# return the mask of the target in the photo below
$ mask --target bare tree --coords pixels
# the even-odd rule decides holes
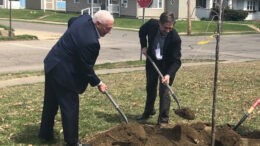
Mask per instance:
[[[218,21],[218,26],[216,38],[216,46],[215,61],[215,65],[214,82],[213,98],[212,113],[212,123],[211,140],[211,146],[214,146],[215,144],[215,118],[216,106],[217,94],[217,90],[218,70],[219,54],[219,48],[220,36],[222,27],[221,23],[222,25],[222,10],[223,0],[220,0],[219,8]]]

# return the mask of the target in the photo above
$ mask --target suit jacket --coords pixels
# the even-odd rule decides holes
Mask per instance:
[[[94,65],[99,54],[100,46],[96,29],[94,23],[89,15],[84,15],[77,18],[73,18],[69,21],[68,28],[61,38],[59,40],[53,47],[45,58],[44,63],[45,74],[51,73],[51,74],[57,82],[57,83],[66,88],[70,90],[74,91],[78,93],[83,93],[87,87],[89,82],[92,86],[96,86],[100,81],[100,80],[95,73],[93,69]]]
[[[161,68],[161,71],[163,75],[168,74],[171,76],[171,81],[174,79],[175,75],[176,71],[177,72],[181,65],[181,59],[180,61],[181,55],[181,40],[178,34],[174,28],[173,30],[169,32],[165,40],[164,46],[163,49],[163,60],[162,58],[163,66],[159,68]],[[157,33],[159,28],[158,20],[152,19],[151,19],[143,25],[141,27],[139,31],[139,35],[141,46],[141,48],[147,47],[147,35],[148,37],[148,49],[147,53],[153,60],[157,60],[153,52],[152,51],[154,50],[152,46]]]

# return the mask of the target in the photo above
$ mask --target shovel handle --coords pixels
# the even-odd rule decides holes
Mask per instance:
[[[170,91],[172,95],[178,106],[178,109],[181,109],[181,106],[179,101],[177,97],[172,89],[168,83],[164,83],[165,87],[166,85],[167,87]],[[158,73],[161,78],[163,78],[163,76],[159,69],[158,68],[155,63],[149,55],[146,55],[146,56],[148,59],[152,64]]]
[[[105,92],[106,95],[112,103],[116,109],[124,119],[127,124],[128,122],[128,120],[126,116],[122,111],[118,105],[116,103],[112,97],[108,92],[106,89]]]
[[[250,108],[247,112],[241,119],[233,129],[234,130],[236,130],[247,118],[253,111],[257,106],[260,102],[260,96],[256,101]]]

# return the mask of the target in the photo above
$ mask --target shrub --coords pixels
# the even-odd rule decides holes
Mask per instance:
[[[247,11],[239,10],[234,10],[227,8],[225,9],[224,10],[224,21],[242,21],[248,16],[248,12]],[[219,9],[218,8],[214,8],[211,12],[210,17],[211,15],[211,19],[215,14],[216,16],[216,12],[219,13]],[[218,17],[215,17],[214,20],[218,20]]]

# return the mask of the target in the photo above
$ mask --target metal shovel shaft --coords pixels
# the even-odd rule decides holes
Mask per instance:
[[[106,95],[113,104],[116,109],[124,119],[127,124],[128,122],[128,120],[124,113],[123,113],[119,107],[115,102],[111,95],[109,94],[107,90],[105,90],[105,93]]]
[[[173,97],[177,104],[179,109],[181,109],[181,106],[179,101],[177,97],[172,89],[168,83],[165,83],[165,84],[170,91]],[[146,56],[152,64],[158,73],[161,78],[163,78],[163,76],[159,69],[158,68],[155,63],[149,55],[146,55]]]
[[[234,130],[236,130],[247,118],[252,112],[253,112],[254,108],[255,110],[258,105],[259,103],[260,105],[260,96],[250,108],[247,112],[241,119],[233,129]]]

